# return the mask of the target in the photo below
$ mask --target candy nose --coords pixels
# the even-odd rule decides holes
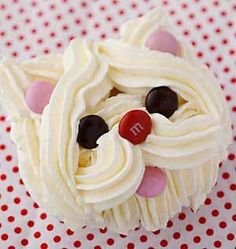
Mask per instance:
[[[152,126],[152,122],[150,117],[145,111],[139,110],[133,110],[126,113],[121,120],[119,124],[119,132],[120,136],[131,142],[132,144],[136,145],[141,143],[145,141],[147,137],[151,132]]]

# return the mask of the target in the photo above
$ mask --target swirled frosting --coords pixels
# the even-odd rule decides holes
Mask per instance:
[[[166,225],[167,221],[184,206],[190,206],[196,210],[202,203],[216,181],[219,162],[227,156],[227,148],[231,140],[231,125],[229,115],[224,97],[213,76],[206,67],[197,62],[192,51],[171,28],[161,10],[153,10],[144,17],[130,21],[122,26],[121,39],[117,41],[112,39],[100,43],[76,40],[72,41],[63,55],[53,55],[19,63],[5,60],[0,67],[0,80],[1,92],[6,98],[3,102],[12,118],[12,137],[17,146],[21,174],[26,186],[36,200],[52,214],[73,228],[77,228],[87,224],[97,227],[107,226],[115,231],[125,233],[141,224],[148,230],[154,230]],[[145,97],[149,90],[158,86],[168,86],[178,94],[179,108],[169,119],[158,113],[150,114],[153,127],[145,142],[138,145],[133,145],[118,134],[118,125],[124,114],[133,109],[145,110]],[[83,149],[76,141],[79,120],[90,113],[101,116],[109,126],[109,132],[99,138],[97,148],[90,150]],[[50,100],[42,115],[36,115],[28,109],[24,99],[25,91],[34,79],[46,79],[56,85]],[[167,187],[162,194],[154,198],[145,198],[137,195],[136,191],[141,182],[146,165],[157,166],[163,170],[167,177]],[[175,35],[180,44],[181,50],[178,58],[170,54],[148,49],[145,44],[147,38],[156,28],[161,28]],[[110,92],[114,87],[121,92],[117,95],[110,97]]]

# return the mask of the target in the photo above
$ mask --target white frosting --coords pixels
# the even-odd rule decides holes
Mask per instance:
[[[231,125],[224,97],[212,74],[203,66],[198,65],[192,51],[170,27],[161,11],[154,10],[143,17],[129,22],[123,26],[120,41],[110,40],[99,43],[73,40],[63,55],[53,55],[19,63],[4,60],[0,67],[0,89],[5,98],[3,102],[12,117],[12,137],[17,146],[21,175],[28,189],[35,199],[52,214],[73,228],[77,228],[87,224],[97,227],[106,226],[118,232],[125,233],[139,224],[139,219],[146,230],[155,230],[166,225],[167,221],[185,205],[197,210],[216,181],[219,162],[225,158],[231,138]],[[145,109],[144,105],[145,97],[150,89],[159,86],[169,86],[179,95],[179,108],[169,120],[160,114],[149,114],[152,120],[153,128],[145,143],[135,146],[118,135],[118,123],[127,111],[135,109]],[[91,151],[80,148],[77,142],[78,124],[80,119],[89,114],[96,114],[104,118],[109,127],[109,132],[98,139],[99,146]],[[41,115],[33,114],[26,105],[24,98],[25,92],[34,79],[46,79],[56,85],[49,104]],[[135,194],[143,176],[145,165],[158,166],[166,172],[168,184],[164,192],[159,196],[150,199],[141,197]],[[150,50],[145,47],[146,37],[157,28],[161,28],[176,35],[181,45],[181,57],[175,57],[169,54]],[[113,86],[124,92],[108,99]]]
[[[170,120],[159,114],[151,114],[153,126],[153,131],[148,137],[145,143],[138,146],[144,151],[145,164],[155,163],[161,167],[174,169],[194,167],[194,166],[201,165],[210,159],[215,155],[220,155],[220,158],[224,158],[227,153],[227,147],[229,143],[231,135],[230,128],[230,122],[225,101],[221,91],[210,72],[202,66],[192,65],[185,60],[165,53],[159,53],[147,50],[145,51],[114,41],[109,41],[101,45],[101,52],[106,56],[112,68],[108,73],[109,77],[116,83],[117,87],[126,92],[145,95],[147,89],[158,86],[169,86],[174,90],[187,102],[181,106],[177,112],[172,116]]]
[[[10,115],[12,122],[11,135],[12,139],[17,146],[17,150],[19,163],[20,173],[25,185],[30,192],[35,201],[42,204],[43,194],[43,187],[40,178],[40,157],[39,152],[40,138],[41,116],[30,112],[25,102],[24,94],[32,82],[34,80],[38,78],[42,79],[46,79],[53,83],[57,82],[60,76],[63,72],[63,68],[61,66],[61,60],[59,60],[60,56],[56,55],[51,55],[49,56],[44,56],[24,62],[18,63],[12,60],[6,59],[3,60],[0,65],[0,101],[4,108]]]
[[[130,20],[125,23],[121,28],[121,35],[122,41],[144,49],[149,49],[144,46],[149,35],[157,29],[164,30],[174,35],[180,43],[180,53],[181,57],[186,58],[190,62],[196,64],[198,63],[192,49],[173,28],[163,10],[159,9],[154,9],[148,13],[140,18]]]
[[[80,192],[82,198],[85,203],[90,203],[95,211],[102,211],[116,206],[135,193],[142,179],[144,168],[141,152],[140,150],[119,136],[117,131],[117,127],[116,127],[105,136],[101,137],[98,142],[99,146],[97,152],[97,159],[95,163],[89,167],[79,168],[76,178],[77,180],[77,188]]]

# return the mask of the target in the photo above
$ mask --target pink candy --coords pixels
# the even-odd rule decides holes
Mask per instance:
[[[141,183],[136,192],[139,195],[143,197],[152,198],[157,196],[161,194],[164,190],[167,184],[167,180],[166,176],[162,171],[161,169],[156,167],[146,166],[145,169],[144,175]]]
[[[45,81],[37,81],[33,82],[29,89],[27,91],[25,97],[26,102],[31,111],[36,112],[34,113],[42,114],[43,111],[45,107],[49,102],[51,96],[54,89],[54,85],[52,83]]]
[[[173,35],[166,31],[158,29],[154,32],[147,38],[146,45],[148,47],[152,50],[156,50],[158,51],[170,53],[176,56],[177,56],[180,49],[180,46],[177,40]]]

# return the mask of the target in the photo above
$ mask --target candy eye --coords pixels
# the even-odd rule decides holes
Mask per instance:
[[[149,113],[159,113],[163,115],[168,118],[172,116],[172,115],[178,108],[178,97],[176,93],[168,87],[163,86],[161,87],[156,87],[150,90],[146,97],[145,103],[146,109],[147,109]]]
[[[84,117],[80,120],[79,127],[79,132],[77,137],[77,141],[81,147],[88,149],[92,149],[98,146],[97,141],[101,136],[109,131],[109,130],[108,126],[104,120],[104,119],[99,116],[95,115],[89,115]]]

